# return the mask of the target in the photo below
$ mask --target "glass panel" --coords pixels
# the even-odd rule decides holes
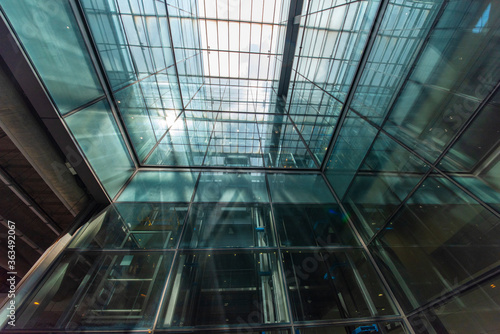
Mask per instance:
[[[423,161],[398,144],[381,131],[366,154],[358,172],[352,181],[344,198],[343,202],[351,217],[366,241],[379,231],[389,217],[398,207],[419,182],[430,167]]]
[[[112,199],[115,196],[132,174],[135,168],[118,127],[110,109],[109,104],[105,101],[100,101],[80,111],[65,118],[66,123],[90,164],[107,192]]]
[[[185,251],[180,254],[173,273],[174,278],[170,286],[160,318],[159,327],[187,327],[209,325],[251,325],[289,322],[283,287],[276,252],[243,252],[239,251],[221,252],[206,251],[202,252],[189,252]]]
[[[90,29],[112,88],[116,89],[136,80],[135,70],[129,50],[126,46],[126,40],[124,31],[122,27],[119,15],[114,1],[81,0],[81,2]]]
[[[406,310],[411,310],[437,297],[499,265],[500,253],[500,219],[464,193],[449,181],[443,178],[429,177],[408,201],[401,213],[392,220],[387,229],[377,238],[372,250],[380,262],[381,268],[394,287],[399,298]]]
[[[132,252],[116,254],[111,252],[103,253],[73,252],[66,252],[62,257],[59,263],[52,269],[39,288],[20,310],[15,328],[30,329],[58,329],[62,330],[103,329],[120,329],[151,328],[156,312],[160,298],[161,290],[164,286],[167,273],[173,257],[173,253],[157,253],[149,254]]]
[[[380,1],[357,1],[323,10],[315,10],[314,3],[310,8],[305,18],[306,5],[302,12],[303,16],[300,22],[301,33],[298,37],[298,41],[303,41],[300,49],[296,47],[295,54],[296,59],[300,53],[300,59],[294,70],[298,72],[295,83],[309,81],[313,82],[323,90],[331,94],[341,102],[345,100],[346,93],[354,77],[354,71],[348,71],[345,65],[348,61],[351,66],[356,64],[361,57],[363,48],[366,43],[370,28],[373,23],[377,9]],[[295,94],[294,86],[290,84],[288,98]]]
[[[337,141],[328,161],[325,174],[336,193],[340,198],[344,197],[345,193],[348,189],[365,156],[368,152],[378,132],[376,128],[372,126],[367,122],[358,117],[350,110],[343,124]]]
[[[473,287],[473,289],[449,300],[438,304],[432,308],[409,318],[409,320],[415,330],[419,333],[427,334],[450,333],[494,333],[498,331],[498,315],[500,312],[500,278],[497,276],[479,285]]]
[[[408,95],[404,94],[398,97],[401,87],[417,56],[442,5],[443,1],[421,2],[399,0],[389,2],[374,43],[356,90],[351,106],[356,111],[378,125],[382,124],[386,115],[390,110],[396,96],[402,102],[413,98],[411,89]]]
[[[500,162],[498,134],[500,133],[498,126],[500,122],[498,110],[498,105],[493,102],[500,94],[498,91],[492,99],[493,101],[487,104],[457,141],[439,164],[440,169],[450,173],[462,173],[464,172],[470,175],[463,175],[451,174],[454,179],[471,191],[483,201],[491,205],[500,211]]]
[[[72,248],[95,249],[114,249],[118,248],[131,249],[166,249],[175,247],[187,213],[188,203],[175,205],[162,203],[117,203],[109,207],[93,220],[85,225],[68,247]]]
[[[134,84],[115,93],[115,98],[117,101],[121,115],[127,129],[128,134],[140,160],[142,161],[156,143],[157,140],[154,132],[149,114],[145,104],[144,97],[138,84]]]
[[[188,225],[185,230],[182,245],[186,248],[209,248],[232,247],[269,247],[275,246],[274,237],[274,233],[271,224],[271,215],[270,206],[265,204],[230,204],[226,205],[202,204],[195,204],[191,207],[188,221]]]
[[[281,246],[343,246],[358,245],[358,244],[347,223],[347,217],[343,215],[338,205],[332,204],[328,205],[294,204],[273,204],[274,213]]]
[[[262,117],[263,122],[258,122],[258,130],[261,137],[261,143],[264,156],[264,162],[266,167],[291,168],[316,168],[317,157],[311,156],[304,143],[292,123],[286,119],[288,118],[280,114],[276,114]]]
[[[254,173],[213,173],[205,172],[201,174],[200,180],[194,201],[197,202],[219,202],[234,203],[267,202],[269,201],[266,187],[264,174]]]
[[[145,163],[149,165],[191,166],[201,166],[206,153],[213,126],[212,120],[201,113],[191,112],[186,111],[171,125],[167,120],[168,130],[151,156]]]
[[[267,175],[269,182],[270,190],[273,203],[281,203],[298,204],[305,203],[318,204],[325,203],[330,204],[335,202],[334,198],[320,174],[269,174]]]
[[[366,260],[361,250],[311,252],[305,251],[285,251],[284,256],[284,264],[285,274],[292,306],[292,313],[295,321],[308,321],[366,317],[395,314],[395,310],[372,267]]]
[[[248,167],[263,167],[263,160],[259,135],[254,116],[246,121],[234,122],[218,121],[215,125],[207,152],[207,156],[203,165],[210,166]]]
[[[463,176],[453,175],[453,179],[477,196],[482,201],[490,205],[494,209],[500,212],[500,176],[499,172],[500,166],[500,160],[497,160],[496,164],[490,167],[488,171],[481,174],[481,177],[467,176]]]
[[[367,241],[384,226],[387,220],[395,211],[422,178],[422,175],[410,175],[379,175],[375,176],[363,175],[358,175],[354,180],[344,202],[346,209],[349,213],[349,215],[365,240]],[[391,229],[391,226],[386,226],[385,229]]]
[[[64,114],[103,95],[103,91],[100,85],[70,5],[68,1],[42,2],[35,0],[18,1],[14,0],[2,0],[1,5],[23,46],[55,103],[60,113]]]
[[[139,171],[134,177],[130,183],[121,194],[117,201],[122,202],[190,202],[198,174],[194,172],[149,171]]]
[[[399,138],[407,145],[428,159],[434,161],[466,122],[488,93],[492,91],[498,81],[498,67],[491,62],[500,57],[500,53],[495,37],[499,28],[493,24],[499,20],[499,12],[490,10],[492,4],[487,1],[479,1],[471,3],[467,1],[454,1],[447,4],[444,11],[409,79],[396,102],[385,126],[386,130]]]

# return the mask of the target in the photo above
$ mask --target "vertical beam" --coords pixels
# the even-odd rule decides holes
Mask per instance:
[[[291,0],[286,30],[282,65],[278,88],[277,93],[278,97],[286,96],[289,87],[295,52],[300,24],[300,19],[296,23],[295,19],[300,17],[303,5],[303,0]]]

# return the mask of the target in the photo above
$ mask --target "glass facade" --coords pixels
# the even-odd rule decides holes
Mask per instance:
[[[500,2],[495,0],[365,0],[355,1],[333,0],[102,0],[20,1],[0,0],[1,12],[57,111],[55,117],[63,121],[112,203],[80,228],[19,306],[16,327],[3,324],[5,333],[29,332],[240,333],[495,333],[499,331],[500,203],[499,41]]]

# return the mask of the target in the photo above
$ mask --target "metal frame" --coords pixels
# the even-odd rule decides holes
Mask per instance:
[[[134,146],[132,144],[127,130],[120,113],[117,110],[116,102],[112,94],[112,89],[97,48],[92,35],[79,1],[71,0],[69,3],[78,26],[92,63],[95,68],[95,72],[102,88],[106,99],[111,109],[113,118],[114,118],[131,160],[136,168],[138,167],[138,156]]]
[[[327,186],[337,202],[343,213],[348,218],[347,220],[350,227],[356,237],[358,241],[362,246],[369,261],[374,268],[385,289],[389,293],[390,297],[396,308],[402,317],[404,323],[411,334],[415,334],[411,325],[403,309],[382,272],[379,267],[371,253],[367,245],[356,227],[353,222],[348,216],[348,212],[334,190],[331,186],[327,178],[323,172],[322,176]]]
[[[0,166],[0,180],[40,219],[53,233],[59,236],[62,230],[60,226],[49,216],[23,188]],[[39,249],[38,245],[37,247],[33,249]],[[28,238],[24,236],[24,238]]]
[[[82,162],[72,166],[91,194],[100,203],[110,203],[111,201],[92,168],[84,156],[78,145],[71,135],[58,112],[43,83],[39,80],[39,76],[36,70],[30,62],[23,48],[18,42],[16,35],[11,29],[3,12],[0,12],[0,34],[3,46],[0,50],[0,55],[18,83],[29,101],[38,114],[41,120],[47,128],[67,159],[69,160],[76,155],[78,160]]]
[[[360,60],[356,70],[355,74],[344,103],[336,126],[328,147],[325,157],[321,165],[321,171],[324,173],[328,164],[328,159],[331,154],[339,136],[341,128],[350,109],[350,106],[353,99],[365,67],[376,39],[384,15],[387,9],[389,2],[388,0],[382,0],[380,4],[372,27]]]
[[[329,158],[339,137],[342,126],[347,116],[350,111],[365,121],[371,126],[377,129],[377,133],[368,151],[370,151],[373,144],[381,133],[387,135],[390,139],[421,160],[430,166],[429,170],[425,173],[421,174],[421,178],[400,204],[386,220],[378,232],[373,235],[368,242],[365,242],[352,220],[348,218],[348,224],[361,246],[356,246],[326,247],[326,249],[338,250],[343,249],[363,249],[367,257],[368,262],[373,266],[382,283],[401,316],[391,316],[375,317],[358,320],[354,319],[347,319],[327,321],[314,321],[307,324],[295,323],[293,320],[292,308],[289,294],[285,293],[289,316],[290,320],[290,324],[272,324],[256,327],[248,326],[248,328],[257,329],[255,328],[269,329],[273,328],[280,329],[293,329],[312,326],[327,325],[345,325],[363,323],[369,323],[377,321],[402,321],[407,327],[410,332],[414,333],[408,318],[425,311],[431,309],[435,306],[445,302],[458,295],[470,290],[489,279],[500,274],[500,268],[496,267],[484,274],[471,280],[440,297],[406,314],[402,308],[384,276],[375,259],[368,248],[373,241],[378,238],[393,218],[400,214],[401,210],[405,207],[406,203],[419,188],[429,177],[433,177],[432,171],[437,172],[437,176],[445,178],[475,200],[487,210],[496,216],[500,218],[500,213],[488,204],[484,202],[470,191],[461,185],[450,176],[452,174],[441,171],[438,166],[439,162],[443,159],[455,143],[457,142],[480,113],[483,108],[490,102],[499,89],[500,83],[497,83],[494,89],[484,98],[479,106],[462,126],[438,157],[433,163],[430,162],[417,152],[389,133],[383,128],[394,106],[394,103],[401,94],[401,88],[393,98],[390,104],[389,111],[384,118],[380,126],[358,112],[350,108],[352,102],[369,56],[374,45],[375,39],[378,34],[382,19],[387,9],[389,1],[383,0],[379,6],[360,60],[339,117],[333,134],[330,139],[326,154],[320,165],[314,155],[313,155],[309,146],[288,113],[281,114],[277,113],[274,115],[282,115],[288,119],[304,144],[307,150],[317,167],[312,169],[285,169],[276,167],[272,168],[260,167],[220,167],[200,166],[196,167],[182,166],[167,166],[149,167],[143,165],[158,146],[168,132],[172,125],[165,132],[162,137],[158,139],[156,144],[141,163],[139,160],[134,148],[130,141],[127,130],[120,115],[117,111],[116,101],[113,96],[113,92],[105,72],[95,44],[92,39],[88,25],[84,18],[81,7],[77,0],[70,1],[70,2],[87,47],[91,56],[92,62],[96,68],[99,80],[105,92],[105,96],[100,97],[95,100],[77,108],[62,117],[59,116],[42,83],[37,80],[36,70],[31,67],[25,55],[23,54],[21,46],[15,45],[18,49],[14,48],[0,51],[10,69],[15,68],[14,75],[28,96],[28,98],[37,109],[40,110],[40,115],[47,126],[53,132],[57,142],[61,147],[69,142],[81,154],[77,144],[74,142],[68,134],[68,130],[62,123],[61,118],[74,114],[88,106],[105,99],[110,103],[114,117],[127,146],[127,149],[135,165],[135,171],[123,186],[113,200],[117,200],[123,191],[132,180],[137,173],[141,171],[189,171],[200,172],[196,180],[183,225],[179,235],[175,249],[168,251],[174,253],[172,261],[172,265],[168,272],[166,281],[162,292],[159,306],[154,319],[153,332],[170,332],[174,330],[167,329],[163,330],[157,329],[158,322],[165,302],[165,298],[175,268],[178,260],[178,254],[180,250],[185,251],[193,250],[200,251],[230,250],[223,248],[201,249],[188,249],[180,248],[181,241],[185,233],[187,222],[201,178],[201,172],[261,173],[265,174],[266,189],[269,197],[269,204],[272,215],[271,223],[273,226],[274,236],[277,244],[276,247],[270,247],[262,248],[268,251],[277,250],[279,259],[282,259],[282,248],[279,244],[279,237],[274,219],[274,211],[270,188],[270,183],[267,176],[275,173],[300,174],[304,173],[317,175],[321,175],[324,181],[340,207],[345,216],[348,212],[340,199],[335,192],[325,174]],[[299,29],[299,26],[294,19],[301,16],[301,10],[303,6],[303,0],[293,0],[291,5],[287,23],[286,38],[278,90],[278,97],[286,96],[291,79],[292,69]],[[420,44],[420,48],[417,52],[413,59],[413,64],[408,71],[401,83],[400,88],[408,81],[417,61],[420,57],[423,51],[423,47],[427,42],[432,31],[439,20],[449,0],[445,0],[442,5],[427,35]],[[182,104],[182,110],[176,118],[176,122],[183,115],[189,102],[184,106],[178,69],[174,54],[174,64],[168,67],[116,90],[119,91],[139,82],[153,75],[161,72],[171,67],[175,67],[181,102]],[[88,169],[78,174],[84,176],[92,189],[97,188],[104,191],[92,170],[91,166],[82,158],[85,162],[84,167]],[[209,147],[215,130],[215,126],[219,120],[219,113],[223,113],[227,111],[215,110],[210,112],[217,113],[203,160],[203,164],[207,157]],[[3,15],[0,21],[0,32],[7,32],[5,35],[15,41],[14,34],[9,28]],[[172,43],[173,39],[170,27],[170,17],[168,13],[168,5],[165,4],[169,29],[169,38]],[[293,84],[294,86],[298,74],[313,85],[323,90],[320,86],[306,78],[296,71]],[[283,264],[279,262],[282,278],[286,288],[286,279],[284,272]],[[307,249],[307,247],[286,247],[287,250],[302,250]],[[134,252],[165,252],[165,250],[139,250]],[[260,248],[238,248],[238,251],[248,250],[257,251]],[[121,332],[123,331],[103,330],[89,331],[90,332]],[[24,57],[20,62],[14,59],[18,57],[19,51]],[[115,250],[111,252],[120,253],[131,252],[128,250]],[[149,331],[148,330],[134,330],[129,332],[145,333]],[[324,91],[324,93],[341,102],[331,94]],[[208,326],[200,328],[208,330],[215,328]],[[177,331],[189,331],[192,329],[174,329]],[[200,54],[196,54],[179,62],[185,61]],[[260,52],[254,54],[272,55]],[[199,92],[203,85],[202,85],[191,99]],[[34,90],[32,82],[37,82]],[[88,180],[93,177],[95,182],[94,183]],[[255,53],[249,52],[238,51],[238,53]],[[36,331],[25,330],[24,332],[31,332],[35,333]],[[361,167],[366,158],[366,154],[360,166]],[[299,60],[301,56],[301,49],[298,55]],[[21,62],[21,69],[16,67]],[[364,172],[358,170],[357,175]],[[200,48],[199,51],[209,51]],[[377,174],[379,173],[370,171],[369,173]],[[318,249],[318,247],[311,247],[311,249]],[[50,120],[55,117],[57,121]],[[109,201],[106,194],[104,198]],[[6,331],[4,332],[16,332],[18,331]],[[68,250],[68,252],[79,250]],[[225,51],[217,50],[220,53]],[[229,79],[238,79],[236,78],[226,78]],[[88,251],[91,252],[100,252],[98,251]],[[257,81],[263,81],[258,78]],[[22,77],[26,75],[26,79]],[[358,0],[351,3],[360,1]]]

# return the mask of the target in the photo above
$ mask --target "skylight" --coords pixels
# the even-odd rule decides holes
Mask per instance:
[[[249,79],[276,80],[275,68],[276,62],[278,36],[280,32],[279,21],[282,5],[282,0],[252,0],[248,1],[230,0],[200,0],[198,3],[199,23],[205,77],[215,77]]]

